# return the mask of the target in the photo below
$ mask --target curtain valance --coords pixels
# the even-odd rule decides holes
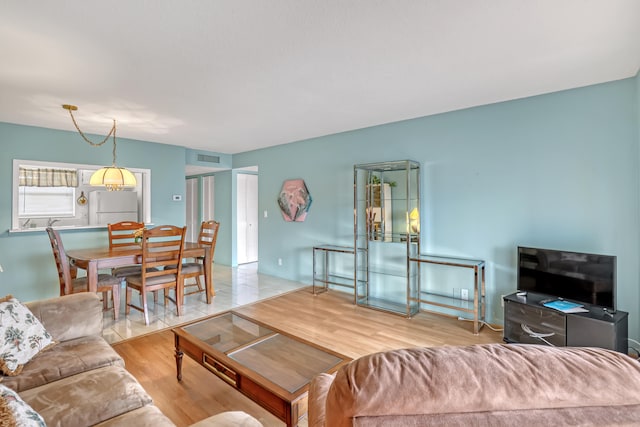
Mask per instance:
[[[19,186],[50,187],[78,187],[78,174],[76,169],[34,168],[20,167],[19,172]]]

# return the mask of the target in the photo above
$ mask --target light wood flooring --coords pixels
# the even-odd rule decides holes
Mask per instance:
[[[410,319],[353,305],[352,295],[333,291],[316,296],[312,294],[310,288],[303,289],[236,309],[236,311],[288,333],[341,353],[354,359],[370,353],[398,348],[502,342],[502,333],[493,331],[486,326],[475,336],[472,332],[472,322],[461,321],[451,317],[422,312]],[[112,345],[125,360],[127,369],[133,374],[153,398],[156,405],[179,427],[186,426],[217,413],[232,410],[242,410],[254,416],[266,426],[284,426],[282,422],[186,356],[183,361],[183,382],[176,381],[173,334],[169,329]],[[300,425],[306,425],[305,419]]]

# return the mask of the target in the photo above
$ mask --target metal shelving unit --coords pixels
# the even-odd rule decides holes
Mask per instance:
[[[420,310],[419,272],[410,268],[410,258],[418,256],[420,252],[420,166],[418,162],[407,160],[354,165],[354,233],[355,267],[355,300],[358,305],[411,317]]]

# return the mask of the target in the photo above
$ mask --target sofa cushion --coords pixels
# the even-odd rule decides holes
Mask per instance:
[[[405,414],[452,414],[499,411],[559,410],[566,407],[568,412],[581,413],[581,407],[609,407],[612,413],[640,407],[640,364],[626,355],[609,350],[592,348],[558,348],[536,345],[518,345],[488,344],[462,347],[446,347],[397,350],[365,356],[347,365],[338,371],[329,391],[326,404],[326,425],[334,427],[352,425],[352,419],[357,417],[398,416]]]
[[[518,411],[495,411],[464,413],[426,414],[417,415],[358,417],[353,420],[352,427],[417,427],[421,426],[438,427],[515,427],[566,426],[629,427],[637,427],[640,410],[640,404],[615,408],[608,406],[547,409],[534,409]]]
[[[327,396],[336,374],[320,373],[311,380],[309,387],[308,412],[308,427],[324,427],[326,422],[325,407]]]
[[[256,419],[250,415],[242,411],[228,411],[217,414],[191,425],[190,427],[262,427],[262,424]]]
[[[175,424],[167,417],[154,405],[147,405],[142,407],[110,419],[100,423],[96,427],[170,427],[175,427]]]
[[[25,303],[25,304],[39,320],[56,341],[64,341],[90,335],[101,335],[103,330],[103,307],[100,298],[96,293],[87,292],[73,294]]]
[[[41,351],[54,344],[52,337],[28,308],[12,296],[0,299],[0,370],[6,375],[16,375],[20,373],[24,364]]]
[[[37,355],[28,363],[24,366],[20,375],[4,378],[2,383],[19,392],[26,390],[89,370],[111,365],[124,366],[124,361],[112,347],[100,336],[91,335],[72,340],[61,342],[50,349]]]
[[[27,404],[20,397],[16,392],[0,384],[0,426],[7,426],[36,427],[46,427],[45,423],[42,417]]]
[[[152,403],[151,398],[133,376],[120,366],[108,366],[72,376],[21,392],[22,399],[43,417],[48,427],[76,427],[94,425],[133,410]]]

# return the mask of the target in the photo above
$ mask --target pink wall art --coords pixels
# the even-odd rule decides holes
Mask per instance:
[[[311,205],[312,199],[310,194],[303,179],[284,180],[277,202],[278,201],[284,220],[288,222],[303,222],[305,219]]]

